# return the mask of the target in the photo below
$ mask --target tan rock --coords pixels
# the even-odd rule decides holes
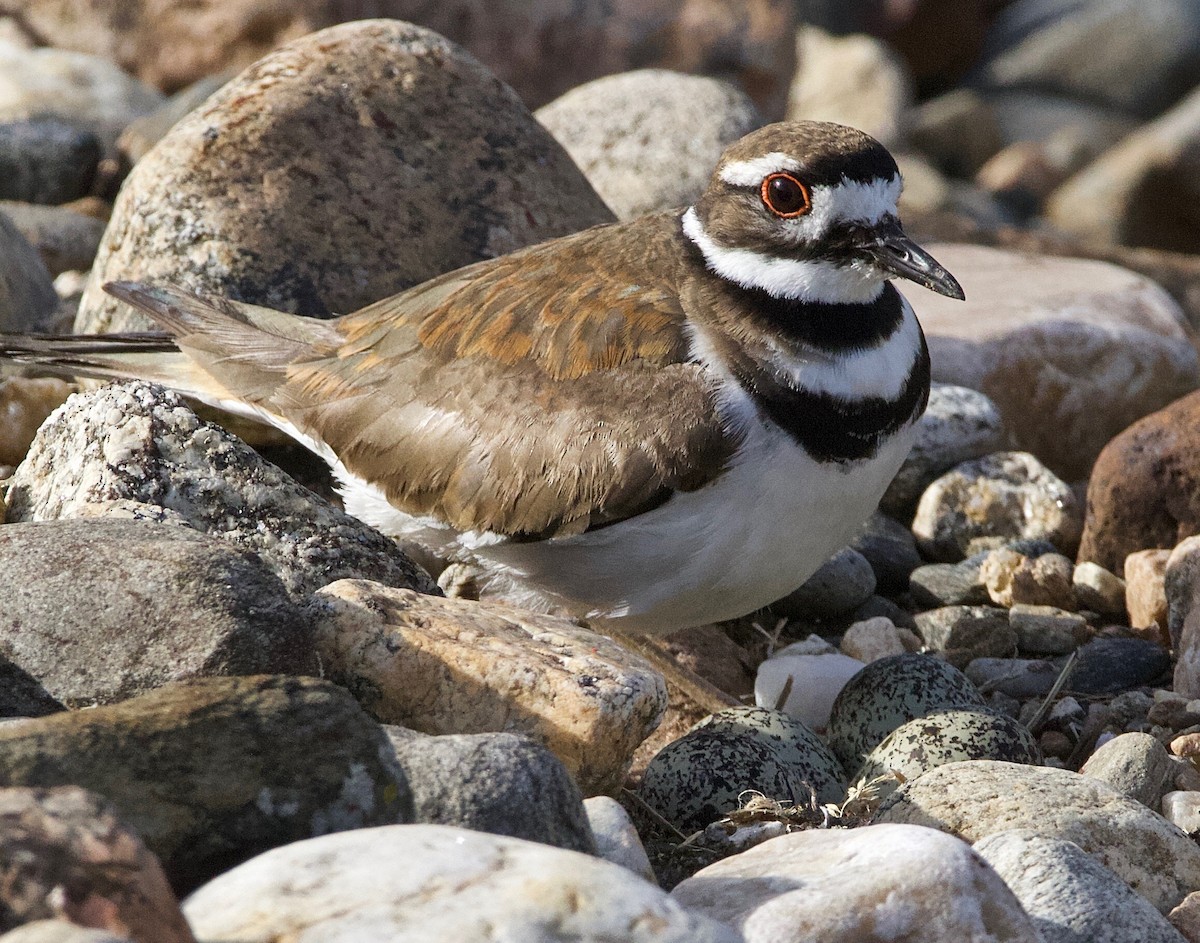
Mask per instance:
[[[1062,185],[1046,202],[1046,216],[1055,226],[1095,242],[1142,246],[1195,253],[1200,246],[1195,230],[1200,219],[1200,195],[1195,186],[1196,173],[1200,170],[1196,147],[1200,142],[1200,91],[1194,91],[1157,119],[1142,126]]]
[[[1190,894],[1176,907],[1167,915],[1167,919],[1182,935],[1188,943],[1200,943],[1200,891],[1195,891]]]
[[[843,635],[840,647],[842,652],[865,663],[869,663],[888,656],[903,654],[909,650],[900,631],[888,617],[879,616],[852,624]]]
[[[135,943],[195,943],[158,859],[106,801],[82,788],[66,786],[46,789],[16,788],[0,789],[0,905],[0,930],[37,919],[63,916],[75,924],[123,935]]]
[[[929,337],[934,379],[981,390],[995,402],[1018,446],[1033,453],[1068,481],[1084,478],[1106,442],[1130,424],[1200,385],[1200,362],[1178,305],[1159,286],[1129,271],[1096,261],[1045,257],[978,246],[933,243],[929,250],[960,279],[968,299],[965,303],[923,291],[906,291]]]
[[[990,553],[981,566],[980,574],[988,589],[989,596],[998,605],[1009,607],[1019,604],[1057,607],[1061,609],[1074,610],[1076,602],[1072,581],[1073,566],[1070,559],[1060,554],[1044,554],[1036,558],[1029,558],[1006,547]]]
[[[0,381],[0,464],[14,465],[19,464],[27,452],[38,429],[54,409],[61,405],[75,388],[73,384],[55,378],[36,378],[11,377]]]
[[[790,88],[786,116],[788,120],[816,120],[833,121],[859,128],[891,148],[903,142],[908,111],[914,100],[912,80],[902,59],[883,41],[864,34],[834,36],[815,26],[803,24],[797,31],[797,69]]]
[[[1126,604],[1132,627],[1139,630],[1139,634],[1157,641],[1165,647],[1171,648],[1168,632],[1168,605],[1165,584],[1168,561],[1171,556],[1171,551],[1154,549],[1135,552],[1126,556],[1124,564],[1124,576],[1126,584]]]
[[[137,164],[120,192],[76,320],[79,332],[145,328],[147,321],[103,292],[102,283],[116,278],[170,283],[312,316],[349,312],[448,270],[609,220],[613,217],[566,154],[511,91],[462,50],[428,30],[397,21],[363,20],[304,37],[264,58],[180,122]]]
[[[1081,608],[1108,615],[1125,614],[1125,599],[1127,588],[1123,580],[1096,563],[1085,561],[1075,566],[1072,575],[1072,582],[1078,602]]]
[[[546,744],[570,770],[587,796],[618,786],[636,748],[656,726],[666,706],[666,687],[649,665],[605,638],[562,618],[528,612],[493,603],[438,598],[390,588],[368,581],[342,580],[316,593],[318,646],[328,676],[359,692],[367,709],[382,721],[434,734],[506,731],[525,733]]]

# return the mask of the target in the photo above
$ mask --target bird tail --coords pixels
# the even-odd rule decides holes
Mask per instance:
[[[30,365],[61,375],[123,380],[139,378],[157,382],[216,407],[259,419],[264,418],[272,394],[284,383],[289,365],[319,355],[327,345],[335,345],[341,338],[327,323],[224,299],[212,298],[171,287],[150,287],[127,281],[105,284],[105,291],[145,312],[163,331],[64,336],[0,335],[0,359]]]

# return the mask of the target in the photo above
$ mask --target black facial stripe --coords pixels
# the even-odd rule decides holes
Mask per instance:
[[[842,463],[874,457],[884,441],[921,415],[928,401],[930,377],[930,361],[924,337],[899,394],[894,400],[877,397],[847,399],[795,388],[776,375],[744,361],[732,365],[736,379],[767,417],[785,430],[792,440],[817,461]]]
[[[843,178],[855,183],[870,183],[876,180],[898,177],[899,171],[895,161],[889,152],[880,145],[874,147],[861,149],[851,153],[828,153],[804,160],[797,175],[810,186],[833,185],[843,182]]]
[[[903,298],[891,283],[885,283],[881,294],[874,301],[862,303],[824,303],[776,297],[761,289],[748,289],[726,282],[726,293],[733,303],[753,317],[761,319],[769,329],[787,339],[836,354],[844,354],[876,346],[885,341],[901,328],[904,319]]]

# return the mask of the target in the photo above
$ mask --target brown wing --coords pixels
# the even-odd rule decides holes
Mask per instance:
[[[672,217],[653,217],[617,227],[601,227],[447,275],[335,322],[346,343],[322,357],[291,366],[286,384],[271,398],[281,412],[328,443],[352,473],[380,485],[393,505],[412,514],[438,517],[458,529],[538,537],[579,532],[628,517],[661,502],[673,491],[699,488],[721,470],[733,450],[716,415],[710,390],[697,365],[687,362],[688,346],[676,282],[684,254]]]

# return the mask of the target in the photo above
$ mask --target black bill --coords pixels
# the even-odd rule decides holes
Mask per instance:
[[[878,266],[894,275],[913,281],[943,295],[960,300],[965,300],[965,293],[956,279],[927,252],[905,234],[897,222],[864,246],[866,252]]]

